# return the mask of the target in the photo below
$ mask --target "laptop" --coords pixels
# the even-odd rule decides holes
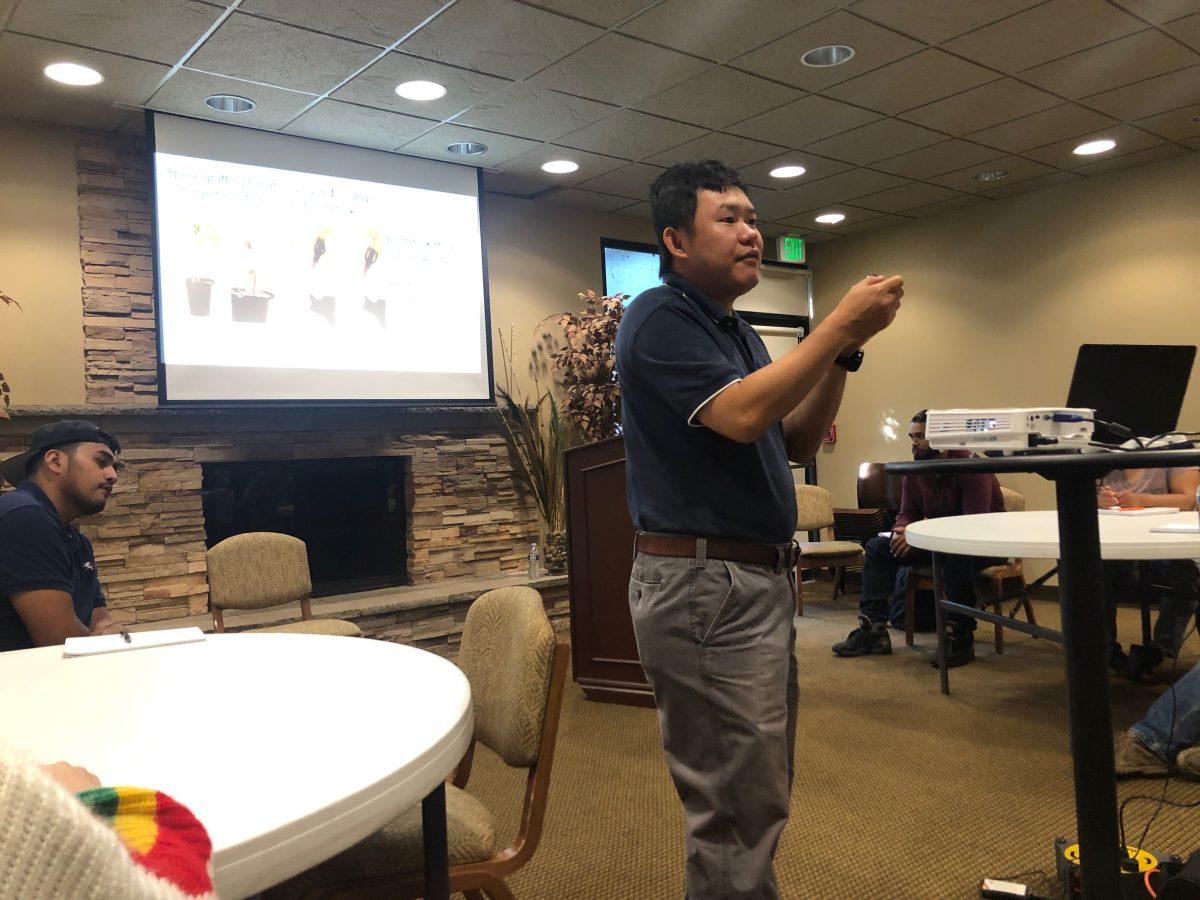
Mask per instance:
[[[1079,349],[1066,406],[1073,408],[1094,408],[1096,419],[1123,425],[1140,437],[1151,437],[1175,430],[1188,385],[1197,349],[1195,345],[1156,345],[1084,344]],[[1094,440],[1105,443],[1121,443],[1129,437],[1096,423]]]

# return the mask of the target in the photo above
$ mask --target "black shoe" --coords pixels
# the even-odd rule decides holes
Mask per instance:
[[[973,632],[952,627],[947,627],[944,644],[946,653],[946,663],[948,668],[960,667],[974,660],[975,656]],[[930,663],[935,667],[939,667],[939,658],[936,652]]]
[[[1138,676],[1131,667],[1131,661],[1129,656],[1125,653],[1120,644],[1115,643],[1111,645],[1109,655],[1109,667],[1115,673],[1123,677],[1132,681],[1138,681]]]
[[[885,623],[872,623],[865,616],[859,616],[860,626],[851,632],[845,641],[832,645],[833,653],[841,657],[856,657],[866,655],[888,655],[892,653],[891,641]]]
[[[1132,681],[1138,681],[1141,676],[1149,674],[1164,661],[1165,656],[1162,650],[1156,644],[1143,645],[1132,645],[1129,652],[1127,673],[1123,673]]]

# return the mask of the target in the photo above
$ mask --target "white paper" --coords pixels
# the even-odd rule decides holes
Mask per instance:
[[[1133,516],[1149,516],[1179,513],[1179,509],[1174,507],[1144,507],[1142,508],[1130,508],[1126,509],[1108,508],[1100,508],[1098,512],[1102,515]]]
[[[129,632],[129,642],[120,634],[113,634],[82,637],[67,638],[64,645],[64,657],[73,657],[94,655],[201,641],[205,640],[205,635],[199,627],[182,628],[139,632]]]
[[[1191,534],[1195,534],[1200,533],[1200,523],[1180,522],[1173,522],[1153,527],[1149,531],[1156,533]]]
[[[891,539],[892,535],[892,531],[882,531],[878,533],[878,537]]]

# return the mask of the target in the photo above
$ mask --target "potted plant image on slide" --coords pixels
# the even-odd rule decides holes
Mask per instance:
[[[257,284],[257,273],[254,262],[254,246],[252,240],[248,239],[244,242],[245,261],[245,272],[248,286],[233,288],[231,294],[232,319],[236,322],[257,323],[264,323],[267,319],[270,299],[274,296],[271,292],[260,291]]]
[[[208,224],[195,223],[192,227],[195,254],[193,262],[193,271],[199,273],[186,278],[186,287],[190,315],[204,317],[210,315],[213,286],[215,282],[211,275],[215,268],[215,259],[219,252],[220,238],[215,226]]]
[[[386,280],[382,272],[383,266],[376,266],[384,252],[386,240],[378,231],[372,229],[367,232],[368,243],[364,254],[363,277],[363,310],[378,321],[380,328],[387,328],[387,315]]]
[[[328,251],[328,243],[332,234],[332,229],[327,227],[321,229],[315,237],[310,270],[309,291],[311,310],[331,325],[336,325],[336,298],[329,288],[331,281],[334,277]]]

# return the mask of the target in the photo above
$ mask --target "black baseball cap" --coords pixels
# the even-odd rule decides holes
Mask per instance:
[[[29,464],[37,457],[48,450],[79,442],[93,442],[106,444],[115,455],[121,451],[119,440],[87,420],[62,420],[38,427],[31,436],[29,449],[0,463],[0,478],[15,486],[25,478]]]

